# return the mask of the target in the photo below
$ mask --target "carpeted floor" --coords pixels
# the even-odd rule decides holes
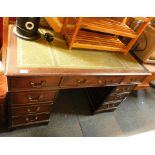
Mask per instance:
[[[81,136],[88,137],[95,137],[102,136],[100,137],[127,136],[134,135],[148,131],[155,130],[155,90],[151,89],[146,90],[142,90],[137,92],[133,92],[119,107],[115,112],[97,114],[95,115],[90,115],[90,108],[86,97],[84,93],[80,89],[70,90],[65,90],[61,91],[56,103],[53,107],[53,112],[51,115],[51,120],[48,125],[36,126],[24,128],[17,129],[9,132],[0,132],[0,137],[83,137]]]

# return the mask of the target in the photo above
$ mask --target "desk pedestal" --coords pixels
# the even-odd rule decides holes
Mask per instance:
[[[118,105],[123,102],[134,88],[137,85],[122,85],[118,86],[109,87],[93,88],[87,88],[86,91],[92,111],[93,114],[103,112],[111,112],[117,109]]]

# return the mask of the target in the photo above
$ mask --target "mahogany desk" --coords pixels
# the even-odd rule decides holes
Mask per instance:
[[[85,89],[89,98],[93,113],[111,111],[115,110],[118,106],[128,95],[134,87],[142,81],[146,76],[151,75],[130,55],[125,55],[108,52],[101,52],[86,50],[74,50],[70,51],[68,50],[64,41],[58,34],[54,34],[56,39],[50,44],[41,39],[37,41],[25,41],[18,38],[12,33],[12,26],[10,26],[9,31],[8,46],[5,75],[7,76],[8,83],[7,106],[8,127],[11,128],[33,124],[48,122],[52,107],[52,106],[60,89],[81,88]]]

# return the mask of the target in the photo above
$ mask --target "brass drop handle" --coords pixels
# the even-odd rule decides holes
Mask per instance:
[[[79,79],[76,81],[78,85],[81,84],[87,83],[86,82],[87,80],[86,79],[82,79],[82,80]]]
[[[132,88],[128,87],[127,86],[126,90],[130,90]]]
[[[27,116],[26,118],[27,119],[25,119],[27,123],[31,122],[36,121],[38,120],[38,116],[35,116],[34,119],[30,120]]]
[[[37,107],[36,111],[40,111],[40,107]]]
[[[100,84],[104,83],[103,82],[103,80],[99,79],[98,82]]]
[[[28,107],[27,112],[30,113],[31,113],[31,111]]]
[[[37,112],[40,110],[40,107],[37,107],[36,110],[32,111],[29,107],[27,110],[28,113],[32,113]]]
[[[116,87],[116,91],[119,91],[121,89],[117,88]]]
[[[31,81],[29,82],[31,87],[36,88],[41,88],[47,86],[47,82],[43,80],[40,82],[33,82]]]
[[[120,94],[116,93],[113,93],[117,96],[115,97],[121,97],[122,96],[121,92]]]
[[[29,122],[29,118],[28,117],[25,119],[28,123]]]
[[[44,97],[41,95],[40,95],[36,97],[33,97],[29,95],[28,98],[29,101],[32,102],[37,102],[42,98]]]
[[[130,91],[131,89],[131,87],[126,87],[125,86],[124,91]]]

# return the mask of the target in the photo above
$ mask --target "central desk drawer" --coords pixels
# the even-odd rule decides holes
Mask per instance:
[[[58,91],[41,91],[37,92],[27,92],[15,93],[11,93],[10,95],[10,99],[12,106],[24,105],[35,104],[42,103],[53,102],[55,96],[57,92]]]
[[[32,115],[16,117],[12,117],[11,120],[11,125],[12,127],[16,127],[26,125],[38,123],[41,122],[39,123],[44,122],[48,122],[49,120],[50,114],[48,113],[43,113],[45,114]]]
[[[63,77],[63,78],[60,84],[60,87],[82,87],[89,86],[87,87],[91,86],[89,87],[93,86],[97,86],[108,85],[119,84],[123,78],[124,77],[118,76],[103,76],[105,77],[101,76],[75,76],[77,77],[73,76],[75,77]]]
[[[54,87],[58,87],[60,81],[60,77],[21,77],[23,78],[19,77],[21,78],[15,77],[17,78],[11,78],[9,81],[9,89],[12,90],[24,90],[29,89],[27,90],[36,89],[44,89]]]
[[[50,113],[52,108],[52,105],[50,104],[46,104],[42,105],[38,105],[28,106],[12,107],[11,109],[11,112],[12,116],[20,116],[32,114],[41,113]]]

